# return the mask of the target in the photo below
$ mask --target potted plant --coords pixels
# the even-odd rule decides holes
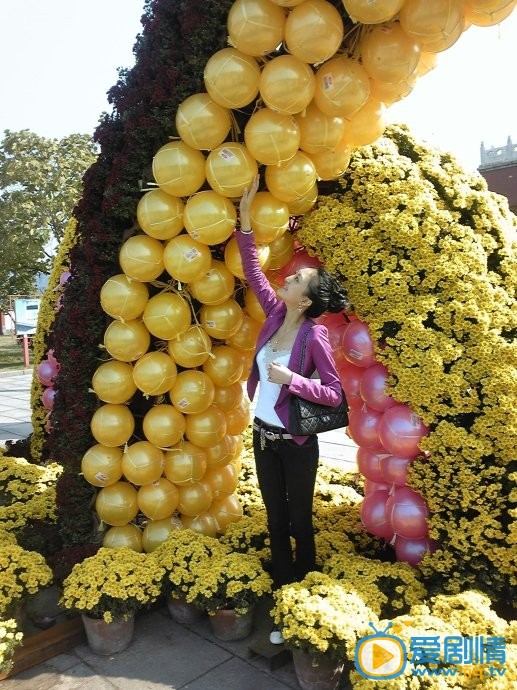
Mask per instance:
[[[184,529],[171,532],[165,541],[158,546],[150,555],[164,571],[162,590],[166,597],[168,609],[172,618],[177,622],[182,624],[195,622],[205,615],[205,611],[197,605],[194,599],[193,587],[196,582],[201,562],[211,559],[214,555],[229,550],[214,538],[190,529]]]
[[[13,665],[12,659],[15,649],[22,643],[23,637],[23,633],[18,630],[17,621],[14,619],[3,620],[3,616],[0,616],[0,680],[6,678]]]
[[[369,622],[378,623],[378,617],[351,588],[323,573],[310,572],[303,581],[284,586],[274,593],[275,604],[272,613],[275,623],[279,626],[287,648],[292,650],[296,674],[300,685],[305,690],[334,690],[338,685],[347,662],[352,662],[355,645],[360,638],[371,633]]]
[[[64,580],[61,603],[65,608],[81,614],[90,648],[97,654],[108,655],[121,651],[128,646],[132,638],[134,627],[134,616],[136,611],[157,600],[162,590],[162,580],[166,571],[148,554],[138,553],[126,547],[116,548],[103,548],[94,555],[73,566],[71,574]]]
[[[189,591],[188,598],[209,613],[214,634],[220,639],[227,640],[241,639],[251,632],[254,606],[259,599],[272,591],[272,580],[264,569],[260,559],[255,555],[232,552],[222,549],[208,558],[199,560],[194,567],[195,580]]]

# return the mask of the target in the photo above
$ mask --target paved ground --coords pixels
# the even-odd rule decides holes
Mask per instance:
[[[128,649],[112,657],[103,657],[94,655],[85,644],[77,646],[69,653],[60,655],[2,682],[1,690],[166,690],[283,690],[299,688],[291,660],[273,671],[267,656],[252,656],[249,648],[261,642],[268,651],[277,651],[267,641],[271,623],[268,614],[268,605],[265,601],[256,613],[254,629],[250,637],[240,642],[221,642],[214,637],[207,619],[191,627],[181,626],[172,621],[166,607],[139,616],[136,623],[134,640]],[[5,375],[0,373],[0,446],[5,440],[25,438],[31,432],[30,396],[31,372]],[[320,435],[321,457],[353,467],[355,462],[356,445],[340,430]]]

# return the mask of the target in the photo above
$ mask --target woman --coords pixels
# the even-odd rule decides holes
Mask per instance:
[[[245,276],[267,317],[257,341],[256,353],[247,385],[249,397],[253,399],[257,386],[260,382],[254,422],[253,442],[258,482],[266,509],[272,559],[271,568],[275,588],[305,577],[315,566],[315,545],[312,518],[313,497],[319,454],[317,436],[291,436],[288,430],[289,398],[293,395],[325,405],[339,406],[342,392],[326,328],[312,320],[326,311],[339,312],[348,304],[343,287],[322,268],[303,268],[285,279],[284,286],[275,293],[260,267],[250,222],[250,207],[258,188],[259,181],[257,176],[249,191],[245,190],[240,203],[240,231],[237,236]],[[274,644],[284,640],[275,629],[269,637]],[[302,348],[305,342],[304,370],[299,374]],[[291,535],[295,542],[294,558],[291,546]],[[310,378],[316,370],[320,381]]]

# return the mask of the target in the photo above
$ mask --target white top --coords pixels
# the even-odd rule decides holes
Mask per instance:
[[[288,365],[291,353],[291,349],[273,351],[269,340],[258,352],[256,358],[259,371],[259,375],[260,385],[258,389],[258,398],[254,415],[267,424],[279,427],[283,427],[283,423],[278,416],[274,408],[281,390],[281,385],[268,381],[268,367],[271,362],[275,361],[287,367]]]

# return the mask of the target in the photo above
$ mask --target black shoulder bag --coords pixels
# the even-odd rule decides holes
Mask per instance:
[[[344,391],[342,389],[342,402],[336,407],[323,405],[292,395],[290,399],[289,414],[289,421],[288,430],[292,435],[299,436],[311,435],[347,426],[348,424],[348,405]],[[308,331],[306,332],[302,344],[300,367],[300,373],[303,374],[303,370]]]

